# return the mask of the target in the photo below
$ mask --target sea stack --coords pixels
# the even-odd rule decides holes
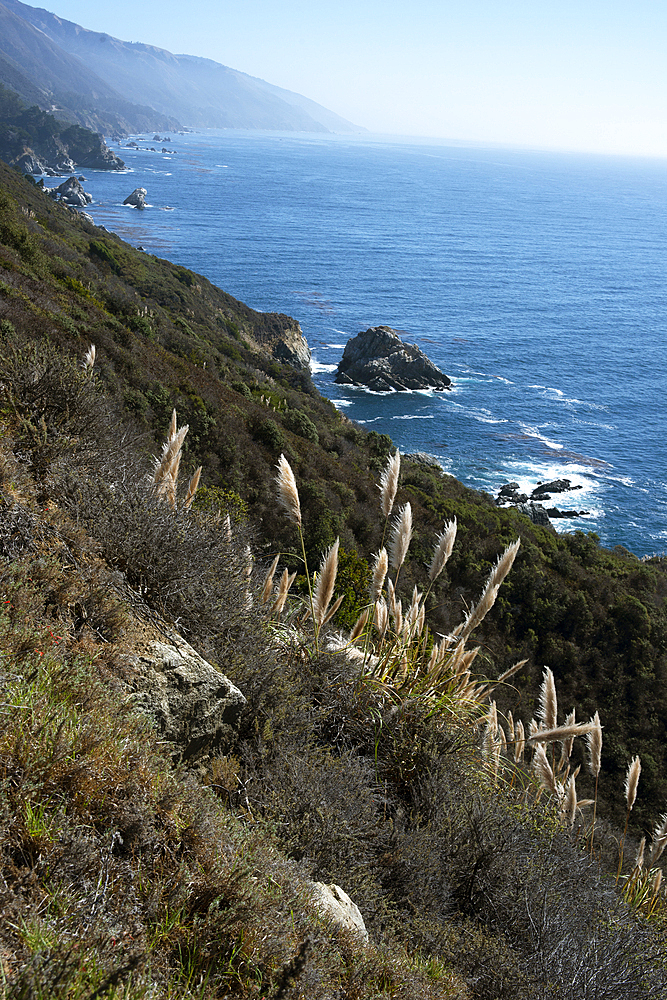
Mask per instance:
[[[438,369],[417,346],[404,343],[397,332],[388,326],[378,326],[360,333],[348,341],[339,365],[335,380],[339,384],[362,386],[378,392],[402,391],[432,389],[438,391],[451,389],[452,380]]]

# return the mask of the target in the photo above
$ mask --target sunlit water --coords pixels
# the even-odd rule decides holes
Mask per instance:
[[[141,150],[119,149],[130,170],[122,174],[88,172],[85,186],[95,199],[88,210],[96,221],[148,251],[188,266],[255,308],[288,313],[299,320],[314,354],[315,383],[351,418],[393,438],[403,451],[426,451],[463,482],[495,494],[501,484],[514,479],[529,493],[540,480],[566,477],[582,489],[553,499],[557,506],[590,511],[577,521],[555,522],[558,530],[595,530],[607,545],[623,544],[638,554],[667,549],[667,418],[665,408],[665,328],[667,320],[667,162],[464,148],[391,139],[219,131],[171,136],[172,153],[161,154],[162,142],[137,138]],[[379,395],[335,385],[332,376],[348,337],[380,323],[390,325],[417,344],[454,380],[453,392]],[[138,186],[147,188],[150,207],[142,212],[121,206],[125,197]]]

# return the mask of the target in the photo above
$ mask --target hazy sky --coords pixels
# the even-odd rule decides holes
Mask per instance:
[[[667,3],[663,0],[407,0],[193,0],[116,0],[111,4],[87,0],[42,0],[42,5],[62,17],[128,41],[148,42],[175,52],[205,56],[311,98],[373,132],[430,136],[479,142],[667,157]]]

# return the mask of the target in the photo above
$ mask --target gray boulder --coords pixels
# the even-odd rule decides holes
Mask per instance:
[[[240,690],[224,675],[204,659],[176,632],[171,631],[164,635],[151,630],[133,638],[130,652],[119,657],[125,680],[133,691],[135,703],[155,720],[164,738],[176,744],[184,758],[189,758],[204,749],[226,745],[230,740],[242,708],[246,700]]]
[[[348,341],[339,365],[335,381],[339,384],[363,386],[377,392],[400,391],[423,389],[446,390],[451,388],[451,379],[437,368],[416,345],[405,344],[396,331],[386,326],[379,326],[360,333]]]
[[[347,931],[364,944],[368,944],[369,936],[363,918],[357,906],[345,892],[338,885],[315,882],[313,886],[313,899],[321,915],[328,918],[339,927]]]
[[[551,526],[549,515],[546,509],[539,504],[531,503],[519,503],[516,509],[521,513],[529,517],[532,522],[537,525],[547,526]]]
[[[140,210],[144,210],[146,202],[147,190],[143,188],[137,188],[124,200],[123,204],[132,206]]]

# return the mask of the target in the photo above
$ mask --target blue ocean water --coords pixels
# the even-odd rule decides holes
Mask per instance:
[[[558,530],[596,531],[606,545],[622,544],[639,555],[667,549],[667,413],[664,405],[667,308],[667,162],[463,147],[437,142],[378,137],[212,131],[172,136],[166,154],[152,137],[135,137],[140,148],[117,150],[129,166],[125,174],[90,172],[85,187],[95,198],[88,210],[96,221],[150,252],[192,268],[256,309],[286,312],[299,320],[314,354],[314,377],[319,388],[353,419],[393,438],[402,451],[424,451],[438,458],[444,469],[469,485],[495,494],[503,483],[514,479],[529,493],[538,482],[566,477],[582,489],[553,498],[557,505],[591,512],[578,520],[554,522]],[[395,327],[410,343],[417,343],[455,382],[451,393],[374,394],[335,385],[333,375],[347,338],[380,323]],[[124,199],[138,185],[147,189],[149,208],[141,212],[121,206]]]

